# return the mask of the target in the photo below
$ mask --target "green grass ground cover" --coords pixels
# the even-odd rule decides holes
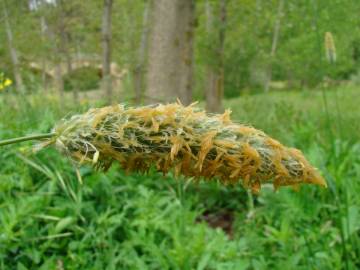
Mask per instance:
[[[133,174],[128,175],[115,166],[106,174],[96,172],[85,166],[80,169],[83,185],[79,180],[71,163],[52,149],[35,154],[30,153],[31,143],[0,148],[0,269],[355,269],[360,268],[360,122],[360,89],[345,87],[334,90],[272,93],[265,95],[244,96],[226,101],[224,106],[233,109],[233,119],[242,123],[249,123],[288,145],[300,148],[314,165],[320,169],[328,182],[329,188],[324,190],[314,186],[304,186],[298,193],[286,187],[274,193],[271,187],[265,187],[259,196],[252,196],[240,187],[225,187],[215,183],[195,183],[189,179],[175,179],[171,174],[163,176],[153,171],[147,175]],[[90,105],[72,106],[71,102],[59,107],[53,98],[36,96],[11,106],[14,101],[10,96],[1,96],[0,101],[0,139],[31,133],[48,132],[56,121],[67,114],[84,111]]]

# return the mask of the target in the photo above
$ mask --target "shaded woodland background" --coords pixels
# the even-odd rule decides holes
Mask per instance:
[[[236,97],[243,93],[254,93],[263,91],[316,88],[359,81],[360,34],[358,29],[360,20],[357,12],[360,8],[359,1],[324,1],[320,0],[296,1],[246,1],[212,0],[204,1],[185,0],[129,1],[27,0],[7,1],[2,2],[2,21],[0,53],[1,61],[0,66],[1,72],[14,81],[19,92],[55,91],[61,96],[68,92],[73,92],[73,99],[78,101],[79,92],[102,89],[94,96],[116,102],[131,101],[137,103],[151,103],[179,99],[185,104],[205,98],[209,111],[222,111],[222,98]]]
[[[270,185],[265,185],[256,197],[241,186],[224,186],[215,181],[195,181],[169,173],[165,176],[151,169],[147,174],[126,173],[115,164],[107,173],[101,173],[86,165],[77,170],[68,158],[61,156],[54,148],[34,153],[32,142],[0,148],[0,269],[199,269],[261,269],[342,269],[351,270],[360,268],[360,0],[85,0],[0,0],[0,140],[29,134],[48,133],[60,119],[108,104],[124,103],[132,105],[179,101],[186,104],[196,101],[210,112],[220,112],[227,108],[232,109],[232,119],[236,122],[252,125],[288,146],[300,149],[311,163],[317,167],[328,183],[327,190],[305,185],[297,192],[287,187],[275,192]]]

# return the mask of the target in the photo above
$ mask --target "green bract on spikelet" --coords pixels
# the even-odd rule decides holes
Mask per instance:
[[[169,104],[132,108],[128,108],[123,105],[112,106],[90,110],[84,114],[74,116],[57,125],[54,130],[55,138],[49,141],[48,145],[55,141],[57,147],[69,155],[79,163],[90,162],[97,168],[107,170],[114,161],[119,161],[123,168],[129,171],[147,171],[152,164],[160,171],[167,173],[172,167],[176,173],[194,177],[217,178],[226,183],[233,183],[242,182],[245,187],[251,187],[254,192],[258,191],[263,183],[273,182],[275,188],[286,185],[297,185],[303,183],[310,183],[326,186],[326,182],[319,174],[307,161],[299,150],[285,147],[262,132],[251,127],[233,123],[230,119],[230,112],[228,111],[221,115],[210,116],[192,105],[185,107],[180,104]]]

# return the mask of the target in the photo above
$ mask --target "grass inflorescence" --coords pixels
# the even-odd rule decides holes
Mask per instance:
[[[296,186],[303,183],[310,183],[326,186],[326,182],[297,149],[287,148],[261,131],[249,126],[237,124],[230,120],[230,110],[221,115],[208,115],[202,110],[192,105],[185,107],[178,103],[173,104],[146,106],[136,108],[117,105],[90,110],[84,114],[74,115],[70,119],[64,120],[54,128],[55,137],[49,140],[45,145],[55,143],[58,148],[79,163],[88,162],[100,169],[107,170],[114,161],[118,161],[126,171],[148,171],[151,166],[155,165],[156,169],[164,173],[174,168],[175,173],[197,178],[204,177],[208,179],[217,178],[226,183],[236,183],[240,182],[246,187],[250,187],[254,192],[258,192],[263,183],[272,182],[275,188],[287,185]]]

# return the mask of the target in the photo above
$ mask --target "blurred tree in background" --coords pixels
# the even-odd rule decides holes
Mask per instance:
[[[86,88],[96,90],[102,85],[107,89],[108,101],[114,97],[116,101],[133,100],[137,102],[152,102],[179,99],[187,105],[193,99],[205,98],[209,111],[221,111],[221,97],[237,97],[243,92],[256,92],[261,90],[314,88],[325,83],[335,84],[359,80],[360,28],[360,2],[355,0],[339,1],[311,0],[307,1],[257,0],[208,0],[164,1],[142,0],[130,1],[120,0],[106,1],[54,0],[2,0],[2,20],[0,54],[0,70],[12,79],[26,92],[54,89],[62,96],[67,89],[73,91],[73,99],[78,101],[78,92],[81,88],[83,78],[76,69],[82,69],[90,78]],[[329,63],[326,59],[326,52],[324,48],[324,37],[326,32],[331,33],[335,45],[337,58],[335,63]]]
[[[172,1],[162,0],[152,1],[151,28],[149,39],[148,63],[147,72],[147,79],[146,98],[149,103],[163,101],[170,101],[179,98],[183,103],[187,104],[191,103],[192,97],[193,56],[194,8],[195,3],[194,0],[174,0]]]

